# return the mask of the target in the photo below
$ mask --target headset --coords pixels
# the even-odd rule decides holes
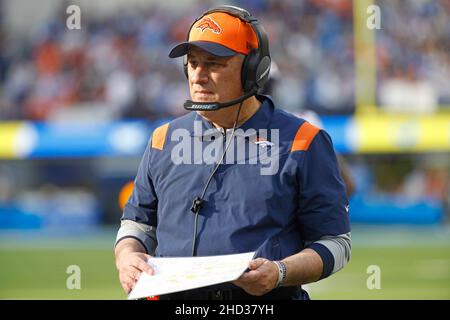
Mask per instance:
[[[184,103],[184,108],[188,110],[216,110],[234,105],[256,94],[265,84],[268,80],[271,66],[271,59],[269,49],[268,37],[262,26],[256,18],[252,17],[250,13],[246,10],[235,6],[225,5],[210,9],[205,12],[192,23],[189,29],[187,39],[188,41],[190,32],[195,23],[201,19],[206,15],[216,12],[221,12],[229,14],[236,17],[249,24],[256,35],[258,42],[258,47],[251,50],[244,60],[241,71],[241,79],[244,95],[236,99],[222,103],[200,102],[195,102],[188,100]],[[183,68],[185,76],[188,77],[188,71],[187,54],[183,58]]]

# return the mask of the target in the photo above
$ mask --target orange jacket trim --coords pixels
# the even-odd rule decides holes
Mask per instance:
[[[291,152],[298,151],[304,151],[308,150],[309,146],[318,132],[320,131],[320,128],[316,127],[308,122],[304,122],[299,128],[294,139],[291,149]]]
[[[163,150],[166,136],[169,125],[169,123],[167,123],[155,129],[152,135],[152,148],[160,150]]]

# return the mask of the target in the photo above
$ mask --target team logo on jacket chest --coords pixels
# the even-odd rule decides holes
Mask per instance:
[[[171,160],[175,165],[184,164],[213,164],[221,162],[228,165],[254,165],[260,167],[260,175],[273,175],[277,173],[279,168],[279,129],[259,129],[261,130],[249,129],[245,130],[237,128],[232,139],[232,130],[227,130],[226,134],[216,129],[211,129],[203,130],[202,121],[194,121],[194,132],[182,128],[176,129],[171,133],[170,139],[174,144],[171,150]],[[225,156],[222,154],[226,150]]]

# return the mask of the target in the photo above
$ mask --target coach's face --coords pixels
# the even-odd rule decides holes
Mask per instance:
[[[224,102],[238,98],[243,94],[241,82],[241,70],[244,57],[238,54],[231,57],[220,57],[212,55],[202,49],[192,46],[189,51],[187,59],[188,65],[188,75],[191,100],[201,102]]]

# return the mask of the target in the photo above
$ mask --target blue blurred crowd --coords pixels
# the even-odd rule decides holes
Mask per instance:
[[[188,88],[182,72],[181,61],[169,59],[167,55],[172,45],[186,38],[186,31],[193,19],[212,5],[207,1],[197,1],[186,11],[181,12],[165,9],[154,4],[143,10],[131,7],[108,17],[91,16],[89,12],[83,12],[82,30],[67,30],[65,7],[57,10],[52,18],[29,34],[29,39],[12,44],[7,30],[0,28],[0,120],[18,119],[47,120],[63,118],[103,118],[108,120],[139,117],[150,119],[177,116],[183,114],[182,103],[188,96]],[[280,106],[294,112],[310,109],[320,114],[351,114],[354,110],[354,47],[352,1],[348,0],[253,0],[233,2],[246,8],[260,19],[268,34],[274,63],[270,91]],[[378,79],[377,88],[377,100],[382,105],[409,103],[410,91],[420,94],[420,101],[432,107],[450,103],[450,4],[449,0],[393,1],[380,0],[375,2],[381,7],[381,28],[376,35],[376,48]]]

